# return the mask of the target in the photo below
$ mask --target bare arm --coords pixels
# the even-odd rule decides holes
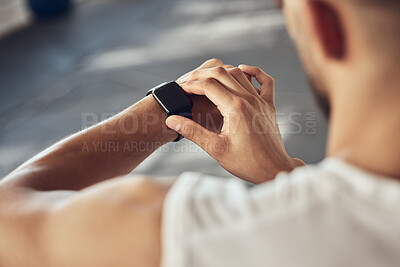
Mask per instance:
[[[23,186],[40,191],[61,190],[78,190],[107,179],[128,174],[133,169],[160,146],[173,140],[177,135],[174,131],[168,130],[164,122],[167,117],[151,95],[112,118],[86,130],[80,132],[57,143],[24,164],[7,176],[3,183],[16,183]]]
[[[22,165],[4,179],[0,184],[7,184],[24,187],[40,191],[63,190],[79,190],[88,186],[111,178],[125,175],[129,173],[147,157],[162,145],[171,141],[177,137],[177,133],[166,127],[165,122],[167,116],[152,96],[148,96],[119,114],[95,126],[71,136],[57,143]],[[193,112],[193,119],[210,130],[218,131],[222,121],[222,117],[214,104],[204,97],[200,96],[191,96],[194,103]],[[220,60],[213,59],[206,62],[197,69],[219,66],[223,64]],[[213,122],[205,121],[205,117],[211,116]],[[192,71],[182,77],[182,78],[192,73]]]
[[[164,198],[170,185],[143,179],[129,179],[117,178],[127,174],[160,146],[175,139],[178,134],[165,126],[166,114],[155,101],[153,97],[149,96],[112,118],[87,130],[78,133],[56,144],[25,163],[0,182],[0,266],[28,266],[32,267],[63,266],[110,266],[109,262],[116,266],[158,266],[161,251],[160,244],[161,213]],[[195,117],[204,111],[208,104],[202,99],[194,99],[194,113]],[[98,149],[100,143],[107,145],[109,149]],[[113,180],[98,183],[113,178]]]
[[[0,182],[0,266],[16,267],[21,266],[39,267],[56,266],[158,266],[160,252],[160,226],[162,205],[169,186],[144,179],[124,179],[115,177],[126,175],[160,146],[175,139],[178,134],[165,126],[166,115],[150,95],[119,114],[100,124],[78,133],[59,142],[22,165]],[[200,113],[211,111],[215,106],[204,98],[194,97],[194,118],[199,118]],[[220,61],[213,60],[205,63],[199,68],[220,65]],[[111,178],[116,179],[100,183]]]
[[[110,240],[103,239],[110,245],[109,257],[116,256],[118,251],[112,251],[112,236],[117,234],[117,228],[122,230],[122,221],[129,222],[132,226],[141,222],[134,214],[126,214],[122,207],[131,202],[133,212],[135,202],[143,195],[127,194],[126,189],[131,193],[141,187],[145,193],[144,184],[124,179],[115,179],[116,183],[107,183],[103,185],[90,187],[80,192],[76,191],[104,180],[127,174],[162,144],[174,140],[178,134],[166,128],[165,123],[166,116],[151,95],[116,116],[98,125],[74,135],[56,144],[27,162],[13,172],[0,183],[0,266],[61,266],[60,264],[81,260],[86,256],[96,262],[93,257],[98,253],[98,249],[82,251],[83,255],[72,250],[78,246],[74,242],[83,243],[79,239],[93,231],[92,222],[96,215],[110,217],[110,223],[107,228],[97,230],[97,234],[109,234]],[[159,196],[147,200],[155,204],[154,220],[159,220],[163,195],[161,190]],[[129,238],[122,240],[118,241],[132,249],[135,239]],[[104,151],[97,148],[101,143],[114,146]],[[158,238],[157,231],[160,227],[154,227],[149,235]],[[81,219],[77,225],[69,219],[77,216]],[[114,204],[111,198],[116,195],[122,196]],[[135,123],[139,126],[136,131],[131,130]],[[130,229],[124,229],[125,233],[134,232]],[[138,225],[138,229],[147,229]],[[94,242],[89,237],[87,241]],[[102,187],[100,191],[95,190]],[[135,214],[140,215],[139,211]]]

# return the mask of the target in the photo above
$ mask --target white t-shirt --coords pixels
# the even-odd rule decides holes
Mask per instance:
[[[183,174],[172,188],[165,201],[163,220],[163,252],[162,267],[265,267],[272,266],[315,267],[326,266],[339,267],[348,266],[373,267],[400,266],[400,182],[365,172],[338,159],[330,158],[317,165],[300,168],[290,173],[280,173],[274,181],[250,188],[238,180],[217,178],[194,173]]]

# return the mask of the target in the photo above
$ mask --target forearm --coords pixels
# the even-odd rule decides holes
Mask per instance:
[[[95,183],[111,178],[127,174],[160,146],[175,139],[177,134],[165,126],[166,115],[155,101],[152,96],[149,96],[117,115],[102,123],[78,133],[59,142],[22,165],[7,177],[3,182],[42,191],[59,190],[78,190]]]

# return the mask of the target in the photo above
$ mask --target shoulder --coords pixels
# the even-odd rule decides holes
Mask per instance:
[[[299,168],[290,173],[281,173],[272,181],[256,186],[252,186],[237,179],[231,178],[220,178],[194,173],[186,173],[181,175],[167,195],[164,205],[164,226],[169,225],[178,218],[188,227],[188,231],[208,231],[212,228],[217,228],[223,225],[228,228],[237,224],[250,220],[256,221],[261,220],[265,217],[280,219],[293,212],[297,213],[320,207],[327,204],[332,198],[335,186],[331,181],[336,179],[334,174],[320,166],[316,165]]]
[[[163,266],[187,266],[191,260],[202,263],[203,255],[214,255],[207,258],[209,262],[208,266],[242,266],[262,256],[257,263],[269,263],[273,256],[261,250],[261,246],[277,246],[277,242],[284,242],[285,246],[290,244],[289,234],[295,235],[306,231],[310,227],[312,219],[329,210],[332,195],[329,183],[324,181],[334,179],[332,174],[319,165],[300,168],[290,173],[280,173],[275,180],[256,186],[251,186],[237,179],[220,178],[193,173],[185,173],[180,177],[167,195],[164,205],[162,228],[163,232]],[[236,252],[242,257],[235,257],[235,262],[231,261],[232,257]]]
[[[297,266],[302,264],[308,266],[319,266],[327,259],[333,260],[338,256],[346,255],[351,263],[351,244],[365,245],[366,252],[368,246],[363,238],[365,234],[362,229],[366,226],[365,212],[383,211],[376,202],[382,197],[382,207],[386,207],[400,198],[400,186],[396,186],[354,167],[342,161],[329,159],[317,165],[299,168],[290,173],[280,173],[273,181],[257,186],[250,186],[236,179],[225,179],[193,173],[187,173],[181,176],[168,194],[164,206],[162,227],[163,231],[163,246],[162,267],[195,266],[205,266],[209,267],[228,266],[234,267],[250,265],[255,267],[268,266]],[[343,242],[343,236],[354,235],[352,242]],[[394,198],[394,186],[398,197]],[[356,240],[356,230],[360,239]],[[338,249],[333,251],[329,245]],[[343,246],[349,249],[342,250]],[[389,207],[397,207],[397,204]]]

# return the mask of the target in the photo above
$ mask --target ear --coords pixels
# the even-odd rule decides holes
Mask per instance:
[[[339,14],[335,8],[329,3],[325,1],[315,0],[310,0],[312,1],[307,1],[311,17],[310,21],[312,25],[311,26],[314,30],[315,36],[321,47],[324,54],[328,57],[333,58],[337,60],[341,59],[345,56],[346,52],[346,44],[345,35],[341,20]]]

